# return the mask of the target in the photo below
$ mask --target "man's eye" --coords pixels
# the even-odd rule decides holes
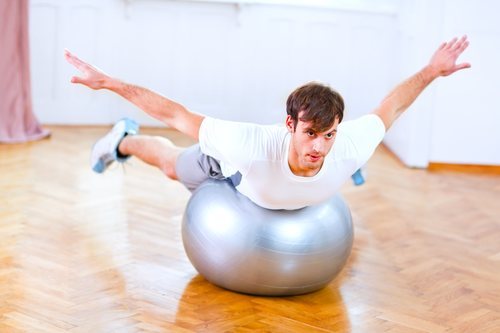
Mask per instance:
[[[333,138],[334,136],[334,134],[332,133],[328,133],[328,135],[327,133],[325,137],[329,139]]]
[[[316,134],[312,131],[307,131],[307,135],[311,137],[315,135]]]

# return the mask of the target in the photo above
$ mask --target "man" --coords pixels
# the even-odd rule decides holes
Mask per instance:
[[[73,77],[71,82],[85,85],[93,89],[108,89],[120,95],[153,117],[199,141],[198,145],[183,150],[164,138],[138,135],[138,125],[130,119],[120,120],[107,135],[99,140],[93,148],[91,161],[94,171],[101,173],[114,161],[122,162],[131,156],[135,156],[147,163],[160,168],[169,178],[181,181],[188,189],[193,190],[207,178],[229,178],[238,190],[260,206],[271,209],[295,209],[319,203],[334,195],[345,181],[369,159],[391,125],[433,80],[441,76],[447,76],[459,70],[470,67],[469,63],[456,64],[457,59],[468,46],[467,36],[441,44],[428,64],[418,72],[395,87],[373,112],[358,119],[342,123],[344,103],[340,95],[328,87],[317,83],[310,83],[296,89],[287,99],[287,114],[284,127],[259,125],[226,121],[203,116],[189,111],[180,104],[147,89],[120,81],[111,77],[67,51],[65,55],[67,61],[83,73],[83,77]]]

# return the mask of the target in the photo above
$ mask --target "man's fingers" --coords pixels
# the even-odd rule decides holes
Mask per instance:
[[[84,68],[87,64],[80,59],[69,51],[70,50],[65,49],[65,57],[67,61],[78,69],[78,70],[83,71]]]
[[[456,41],[457,43],[457,39],[455,36],[452,40],[447,43],[447,47],[448,49],[452,49],[455,45]]]
[[[466,40],[466,36],[463,36],[459,41],[458,39],[458,43],[457,41],[453,48],[454,51],[458,51],[462,49],[463,46],[467,43],[469,43]]]
[[[67,61],[73,64],[75,61],[75,57],[69,50],[65,49],[64,51],[64,55]]]
[[[70,54],[66,54],[66,59],[69,63],[75,67],[80,70],[81,69],[81,65],[77,60],[77,59]]]
[[[462,63],[457,65],[456,66],[456,70],[462,70],[460,69],[470,68],[471,66],[471,64],[469,63]]]
[[[82,78],[77,76],[73,76],[71,79],[71,83],[84,84],[85,84],[85,80]]]
[[[452,74],[457,71],[471,67],[471,64],[466,62],[458,64],[456,62],[458,58],[469,45],[466,34],[461,37],[459,38],[456,37],[452,38],[449,42],[442,44],[431,59],[431,63],[442,69],[441,70],[441,76],[447,76]]]
[[[469,42],[467,41],[465,41],[460,47],[459,50],[461,54],[469,45]]]

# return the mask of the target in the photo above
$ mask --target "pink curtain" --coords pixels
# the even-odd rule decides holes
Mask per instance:
[[[49,135],[48,131],[41,128],[32,111],[31,88],[29,59],[28,20],[28,0],[0,0],[0,142],[11,143],[22,142],[41,139]]]

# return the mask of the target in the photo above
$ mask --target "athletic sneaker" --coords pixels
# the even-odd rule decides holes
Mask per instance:
[[[134,135],[139,133],[139,126],[133,119],[125,118],[117,122],[109,132],[95,143],[92,149],[91,156],[91,168],[97,173],[103,173],[107,168],[110,165],[115,161],[122,163],[126,161],[131,155],[121,155],[118,151],[118,147],[122,139],[127,135]]]
[[[353,181],[354,185],[359,186],[364,184],[365,182],[365,176],[363,171],[361,167],[360,169],[357,170],[351,177]]]

